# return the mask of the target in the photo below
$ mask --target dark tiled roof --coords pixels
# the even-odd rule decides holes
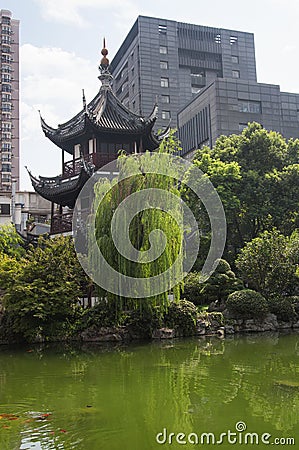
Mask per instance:
[[[84,163],[79,174],[73,177],[66,179],[61,176],[48,178],[44,177],[35,178],[28,170],[32,185],[36,192],[44,198],[50,201],[63,206],[68,206],[69,208],[73,208],[77,197],[83,186],[90,177],[92,173],[89,167],[88,168]]]
[[[91,102],[86,107],[70,120],[60,125],[55,129],[47,125],[45,121],[41,118],[41,122],[42,128],[46,136],[56,144],[61,147],[64,142],[71,140],[76,137],[86,133],[89,127],[99,133],[112,133],[141,136],[152,134],[152,129],[157,116],[157,107],[155,104],[152,114],[146,119],[134,113],[124,106],[117,98],[112,91],[110,87],[102,87],[99,92]],[[158,142],[153,134],[152,138],[155,143],[158,147]]]

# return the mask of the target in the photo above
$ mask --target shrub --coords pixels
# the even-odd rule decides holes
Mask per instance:
[[[292,302],[291,298],[285,297],[287,298],[273,298],[269,300],[269,304],[270,312],[271,312],[276,315],[278,320],[284,321],[287,322],[295,319],[297,316],[294,305]]]
[[[248,319],[263,318],[266,316],[269,311],[268,303],[264,297],[259,293],[249,289],[244,289],[244,290],[231,293],[228,297],[226,305],[228,310],[233,317],[236,318]]]
[[[152,308],[147,308],[131,311],[124,322],[125,327],[126,326],[130,333],[137,337],[146,339],[151,337],[153,330],[157,329],[162,327],[162,321],[161,312],[159,307]]]
[[[214,302],[218,305],[222,302],[224,303],[230,293],[240,290],[244,288],[242,281],[238,278],[236,278],[235,274],[232,270],[228,262],[222,259],[220,259],[214,273],[211,276],[208,280],[203,283],[199,283],[199,273],[195,272],[192,272],[187,275],[184,281],[184,294],[186,299],[193,302],[196,305],[207,305]]]
[[[179,334],[185,336],[189,336],[195,334],[196,330],[196,323],[198,312],[197,308],[193,303],[186,300],[182,300],[177,303],[173,302],[169,307],[164,319],[166,325],[177,330]]]
[[[110,302],[103,299],[100,299],[98,303],[97,303],[91,308],[84,311],[81,323],[81,328],[82,330],[93,327],[98,327],[96,328],[105,327],[109,327],[117,325],[119,319],[116,312],[114,305]]]

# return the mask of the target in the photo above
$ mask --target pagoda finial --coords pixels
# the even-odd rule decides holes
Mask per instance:
[[[86,100],[84,89],[82,89],[82,96],[83,104],[83,108],[86,114],[87,112],[88,114],[88,110]]]
[[[106,41],[104,36],[103,41],[103,48],[101,51],[101,55],[102,53],[103,57],[100,62],[99,69],[101,74],[98,78],[101,80],[102,84],[102,88],[109,88],[112,78],[112,76],[109,70],[109,59],[107,58],[108,52],[107,48],[106,47]]]
[[[103,56],[103,58],[101,60],[101,66],[105,66],[108,67],[109,65],[109,59],[107,58],[108,52],[107,47],[106,49],[106,45],[105,36],[103,39],[103,48],[101,52],[101,53]]]

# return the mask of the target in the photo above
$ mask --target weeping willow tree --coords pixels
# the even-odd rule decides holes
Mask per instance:
[[[94,188],[95,234],[97,244],[106,261],[118,273],[130,277],[151,281],[153,277],[163,274],[176,262],[176,277],[180,278],[183,268],[183,212],[180,197],[180,190],[177,178],[176,167],[171,165],[171,153],[179,150],[178,143],[172,133],[167,140],[163,141],[158,151],[158,157],[148,152],[141,154],[128,156],[121,154],[118,159],[119,176],[111,182],[107,179],[99,179]],[[107,299],[114,310],[117,317],[124,310],[138,310],[142,313],[151,310],[158,306],[161,313],[166,312],[169,304],[169,294],[173,295],[174,301],[180,301],[180,283],[170,289],[144,298],[139,298],[138,292],[132,297],[118,295],[107,291],[98,286],[98,296]],[[128,255],[124,255],[116,248],[111,231],[111,226],[115,212],[121,203],[134,194],[133,202],[138,213],[134,215],[128,226],[127,236],[130,241],[132,254],[137,252],[137,259]],[[163,208],[154,208],[150,206],[154,201],[155,192],[162,192],[173,195],[167,195],[167,205]],[[149,262],[145,257],[152,248],[164,249],[158,257]],[[122,227],[126,226],[126,217],[116,223],[116,235],[123,235],[124,231]],[[91,257],[93,266],[101,270],[101,263],[97,261],[98,255],[92,252]],[[142,195],[134,195],[139,194],[146,190],[146,198]],[[150,233],[154,230],[160,230],[160,233]],[[123,215],[128,214],[124,208]],[[164,173],[167,166],[167,174]]]

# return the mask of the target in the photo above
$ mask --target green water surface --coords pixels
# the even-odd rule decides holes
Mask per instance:
[[[282,336],[262,334],[228,338],[223,340],[217,338],[177,340],[158,343],[110,346],[98,345],[78,347],[59,346],[15,348],[0,347],[0,450],[32,449],[138,450],[193,448],[205,449],[212,448],[299,448],[299,334],[290,334]],[[218,440],[220,434],[228,431],[235,432],[238,421],[246,425],[246,430],[237,432],[238,444],[231,444],[224,440],[222,444],[200,444],[201,434],[211,432]],[[255,432],[260,437],[264,433],[272,434],[268,440],[271,446],[260,443],[243,445],[242,440],[246,432]],[[274,445],[274,438],[295,438],[295,445]],[[179,439],[187,444],[176,443],[177,433],[185,433]],[[196,433],[200,442],[194,445],[186,441],[195,442],[194,434],[189,433]],[[157,433],[161,442],[168,442],[159,444],[156,440]],[[174,437],[169,440],[169,433],[175,433]]]

